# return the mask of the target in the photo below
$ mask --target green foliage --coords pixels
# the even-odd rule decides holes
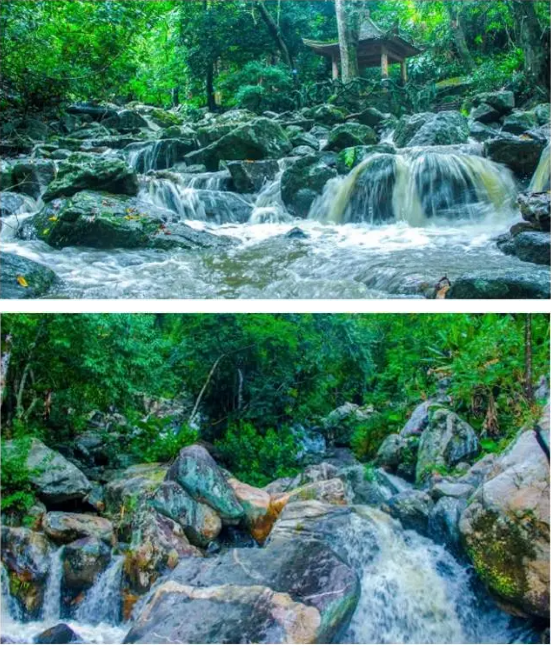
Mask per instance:
[[[254,61],[247,64],[240,70],[229,75],[221,87],[228,96],[227,105],[233,105],[261,113],[268,110],[281,112],[294,108],[290,95],[293,89],[292,79],[288,69],[283,67],[266,65]]]
[[[129,448],[131,453],[140,461],[147,462],[166,462],[174,458],[181,449],[196,442],[200,438],[197,430],[191,428],[186,424],[182,425],[177,431],[170,427],[171,418],[152,418],[145,421],[136,421],[136,425],[140,431],[133,434],[130,440]]]
[[[1,447],[1,476],[0,497],[2,514],[13,514],[24,515],[35,502],[35,498],[30,479],[31,475],[26,466],[26,462],[30,448],[30,438],[19,438],[12,441],[10,447],[2,440]]]
[[[399,432],[401,428],[406,422],[405,410],[400,411],[390,410],[383,413],[375,413],[365,420],[355,424],[353,433],[351,439],[351,446],[357,458],[362,461],[366,461],[374,459],[379,448],[385,438],[390,434]]]
[[[239,480],[261,487],[278,478],[295,475],[298,467],[295,457],[298,450],[297,442],[290,430],[286,426],[277,430],[269,429],[264,433],[260,433],[251,423],[240,423],[229,426],[223,438],[217,442],[217,447],[221,452],[230,469]]]

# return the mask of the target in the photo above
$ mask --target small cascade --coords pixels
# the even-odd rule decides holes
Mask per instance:
[[[117,625],[121,619],[121,585],[122,571],[124,560],[124,556],[116,556],[108,567],[99,577],[88,593],[76,612],[76,620],[81,623],[92,625],[97,625],[104,623],[111,625]]]
[[[400,524],[379,510],[361,506],[352,526],[342,532],[342,542],[350,563],[361,576],[361,597],[343,642],[359,644],[442,643],[453,644],[530,642],[530,632],[522,622],[515,625],[515,620],[498,609],[488,598],[487,594],[476,596],[470,571],[459,563],[442,547],[411,531],[404,531]],[[375,549],[368,537],[374,537]]]
[[[281,196],[281,179],[284,171],[291,160],[283,159],[279,161],[279,171],[276,175],[273,181],[266,182],[256,198],[250,220],[250,224],[280,223],[293,221],[293,219],[287,211]]]
[[[62,555],[64,547],[61,547],[51,554],[48,577],[44,597],[43,613],[42,613],[44,621],[53,624],[61,619],[61,603],[62,563]]]
[[[176,174],[171,174],[173,179],[145,177],[140,195],[141,199],[148,201],[157,206],[173,212],[180,217],[176,220],[199,221],[220,224],[245,222],[250,218],[251,206],[241,195],[219,190],[193,188],[189,186],[191,180]],[[205,185],[210,182],[211,186],[218,186],[227,179],[221,173],[201,174],[210,177],[201,179]]]
[[[217,172],[209,172],[193,174],[187,173],[184,172],[178,175],[178,180],[182,187],[200,190],[217,191],[223,191],[228,190],[231,179],[231,174],[227,171],[219,171]]]
[[[310,218],[338,224],[357,223],[379,224],[394,221],[401,221],[417,227],[425,225],[430,219],[439,218],[454,220],[476,220],[488,215],[510,216],[514,208],[515,184],[511,173],[503,167],[478,156],[455,150],[449,151],[439,150],[431,151],[411,149],[395,154],[376,154],[369,157],[351,171],[347,177],[330,181],[326,187],[323,196],[315,202],[310,213]]]
[[[150,142],[131,144],[125,149],[128,163],[139,173],[146,173],[152,170],[162,170],[173,167],[177,162],[179,158],[178,153],[178,144],[177,140],[158,140]]]
[[[0,576],[1,586],[0,609],[0,618],[4,626],[14,622],[21,622],[23,617],[21,609],[16,599],[11,594],[9,586],[9,576],[7,570],[3,564],[1,564]]]
[[[551,145],[548,145],[544,150],[542,154],[537,168],[532,179],[528,191],[536,193],[545,192],[550,190],[551,178],[551,170],[550,155]]]

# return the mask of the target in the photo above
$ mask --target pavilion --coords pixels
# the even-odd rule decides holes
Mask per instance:
[[[370,18],[366,18],[360,30],[358,46],[358,68],[364,68],[381,66],[382,79],[386,79],[389,75],[389,65],[400,62],[401,68],[401,76],[403,83],[408,81],[406,60],[421,53],[422,51],[401,37],[396,27],[386,33],[376,25]],[[340,50],[339,41],[327,43],[303,39],[304,44],[318,54],[332,60],[332,79],[339,79]]]

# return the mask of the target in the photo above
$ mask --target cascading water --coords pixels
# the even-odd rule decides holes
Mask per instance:
[[[454,150],[450,151],[410,149],[396,154],[376,154],[363,161],[344,178],[331,181],[327,186],[321,199],[314,203],[309,217],[336,224],[361,223],[376,225],[393,221],[404,222],[416,227],[425,226],[432,218],[441,218],[453,221],[482,219],[486,215],[498,216],[503,220],[511,217],[514,208],[515,184],[511,173],[501,166],[477,156]]]
[[[51,555],[48,577],[44,597],[44,602],[42,615],[44,621],[53,624],[61,618],[61,603],[62,571],[63,567],[62,556],[64,547],[60,547]]]
[[[352,524],[343,530],[341,540],[349,561],[361,576],[361,594],[359,602],[342,642],[358,644],[427,643],[465,644],[476,643],[488,644],[534,642],[534,637],[524,623],[516,621],[501,611],[486,596],[477,596],[471,574],[466,567],[460,564],[443,548],[411,531],[404,531],[399,523],[379,510],[358,505]],[[376,550],[367,539],[375,534]]]
[[[529,191],[537,193],[542,192],[549,191],[551,182],[551,168],[550,155],[551,145],[548,145],[543,151],[537,168],[535,172],[529,187]]]
[[[120,589],[122,573],[123,557],[119,556],[114,558],[109,566],[92,587],[79,607],[75,620],[61,617],[62,555],[63,547],[52,553],[50,567],[44,595],[44,601],[41,620],[37,621],[24,622],[19,604],[11,595],[9,591],[7,571],[3,564],[1,572],[2,589],[1,604],[2,636],[19,643],[32,643],[37,635],[61,622],[68,624],[86,643],[121,643],[128,630],[126,626],[119,624],[121,604]]]
[[[122,570],[125,557],[117,556],[112,561],[108,568],[100,576],[94,585],[87,594],[84,600],[80,605],[77,611],[76,616],[77,621],[93,625],[104,623],[115,625],[119,623],[121,619],[121,601],[120,594],[121,588]]]
[[[281,174],[295,159],[280,159],[278,176],[266,182],[257,195],[242,195],[231,191],[229,171],[213,173],[188,173],[184,167],[142,176],[140,199],[163,209],[166,224],[185,222],[195,228],[233,239],[234,245],[197,251],[129,249],[102,250],[79,247],[53,249],[41,240],[20,240],[16,235],[17,228],[30,214],[5,217],[0,235],[2,249],[50,267],[61,279],[49,296],[75,298],[355,298],[424,297],[444,275],[452,282],[463,274],[480,271],[519,276],[541,284],[549,282],[549,270],[501,253],[494,240],[507,231],[520,216],[512,205],[515,189],[509,171],[479,156],[478,145],[401,149],[396,155],[373,155],[346,176],[330,181],[321,197],[313,204],[308,220],[292,217],[281,198]],[[130,145],[124,153],[136,168],[144,171],[174,162],[173,148],[172,139]],[[284,235],[297,226],[305,233],[288,238]]]

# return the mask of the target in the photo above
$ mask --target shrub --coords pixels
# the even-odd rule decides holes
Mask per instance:
[[[291,95],[293,88],[292,78],[287,69],[280,66],[271,66],[256,62],[250,62],[237,72],[230,74],[222,84],[223,89],[229,97],[227,104],[258,112],[262,112],[267,110],[280,111],[290,110],[294,107]]]
[[[1,447],[1,485],[0,490],[2,514],[11,514],[24,515],[36,501],[30,479],[30,473],[26,466],[26,462],[30,448],[31,438],[21,438],[15,440],[8,446],[6,442],[2,440]]]
[[[395,409],[382,413],[375,413],[366,420],[356,423],[351,439],[351,446],[354,453],[359,460],[364,461],[369,461],[375,458],[378,450],[385,438],[390,434],[398,432],[405,422],[405,410]]]
[[[295,475],[298,470],[297,456],[298,444],[289,428],[283,426],[280,430],[268,429],[263,435],[252,424],[245,422],[230,424],[222,440],[218,441],[216,445],[220,450],[228,466],[239,480],[261,487],[278,478]]]
[[[145,421],[141,420],[134,423],[136,428],[130,442],[130,452],[143,462],[166,462],[175,457],[181,449],[196,442],[199,437],[198,431],[185,424],[176,430],[171,425],[171,418],[153,418]]]

